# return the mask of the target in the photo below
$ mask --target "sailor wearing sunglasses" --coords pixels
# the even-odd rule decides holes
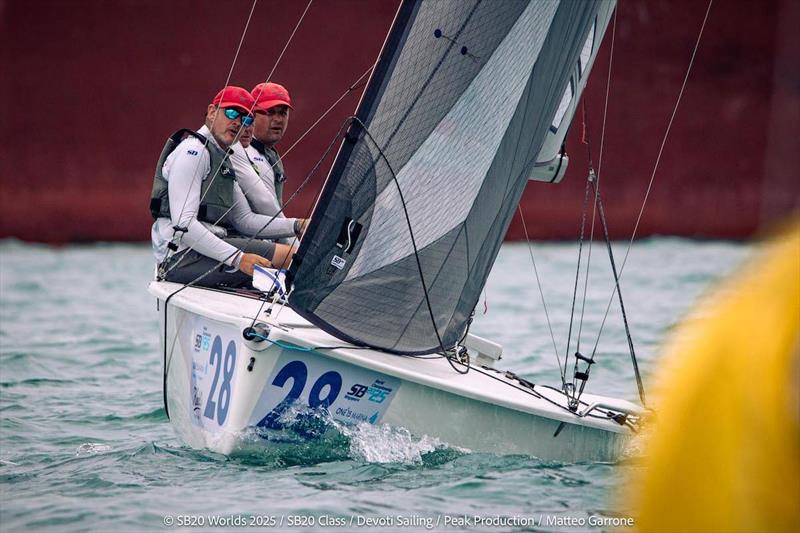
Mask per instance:
[[[196,281],[196,285],[240,287],[249,285],[255,264],[268,267],[274,264],[287,265],[293,249],[288,245],[262,240],[294,236],[294,219],[280,219],[254,213],[236,181],[236,175],[230,160],[230,146],[237,142],[244,129],[252,126],[254,99],[246,89],[229,85],[218,93],[206,109],[205,125],[196,132],[185,129],[179,130],[168,139],[157,165],[151,197],[150,210],[155,220],[151,232],[154,254],[159,265],[159,278],[181,283]],[[229,237],[229,231],[258,238]],[[221,262],[221,268],[213,267]]]

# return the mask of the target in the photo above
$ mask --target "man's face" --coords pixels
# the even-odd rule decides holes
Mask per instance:
[[[234,144],[238,139],[239,132],[242,127],[242,117],[247,115],[237,108],[218,108],[212,104],[208,106],[206,121],[210,129],[213,136],[222,147],[227,148]],[[228,109],[232,109],[236,111],[238,116],[232,119],[225,114]]]
[[[239,141],[244,148],[247,148],[250,144],[252,140],[253,136],[254,128],[254,123],[249,126],[241,128],[241,132],[239,137]]]
[[[254,131],[254,136],[263,143],[268,146],[273,146],[281,140],[285,132],[288,125],[289,115],[289,108],[285,105],[279,105],[270,108],[265,111],[257,111],[255,116]]]

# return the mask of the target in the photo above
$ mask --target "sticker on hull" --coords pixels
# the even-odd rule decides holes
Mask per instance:
[[[281,355],[263,391],[249,422],[249,425],[277,429],[282,428],[282,417],[291,406],[305,406],[314,409],[326,409],[335,420],[347,423],[367,422],[374,425],[380,421],[400,386],[400,379],[324,357],[285,350]]]
[[[190,419],[194,425],[212,431],[217,431],[224,427],[228,417],[236,382],[236,368],[241,350],[237,343],[238,331],[230,326],[198,317],[194,319],[191,335],[191,369],[189,408],[191,409]]]

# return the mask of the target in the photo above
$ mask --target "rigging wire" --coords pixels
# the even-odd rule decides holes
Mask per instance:
[[[422,283],[423,289],[425,293],[426,301],[436,335],[443,352],[446,353],[446,351],[444,348],[443,343],[439,334],[438,329],[433,314],[428,293],[427,291],[427,287],[425,283],[422,271],[421,264],[419,260],[418,251],[415,244],[414,240],[413,231],[411,234],[412,243],[414,247],[415,252],[415,256],[417,260],[417,264],[419,271]],[[369,136],[369,133],[363,123],[355,117],[352,117],[358,121],[367,133]],[[402,192],[400,188],[395,175],[395,182],[398,188],[398,191],[402,198]],[[411,231],[410,219],[408,218],[408,214],[406,210],[406,218],[409,225],[409,230]],[[387,165],[391,170],[391,167],[386,159],[385,155],[382,154],[384,159],[387,163]],[[206,276],[210,272],[207,272],[198,278],[201,279]],[[451,365],[456,371],[461,372],[454,367],[451,361]],[[301,21],[305,14],[305,10],[301,17]],[[294,31],[290,37],[290,41],[294,35]],[[192,283],[196,283],[199,279],[195,279]],[[405,210],[405,202],[403,201],[404,212]],[[309,10],[307,6],[306,11]],[[252,240],[253,236],[249,239]],[[393,176],[394,174],[393,170],[392,172]],[[448,362],[450,359],[448,356]],[[287,48],[285,46],[284,50]],[[467,372],[469,368],[468,365]],[[380,150],[380,147],[377,148]],[[282,51],[281,57],[283,53]],[[310,7],[310,1],[309,4]],[[299,27],[299,22],[298,25]],[[287,45],[288,47],[288,42]],[[373,141],[374,143],[374,138]],[[326,154],[327,156],[327,151]],[[178,289],[181,290],[183,289]],[[377,147],[377,143],[376,144]]]
[[[545,401],[572,414],[576,414],[565,406],[535,390],[536,385],[510,372],[503,372],[490,367],[480,368],[455,361],[460,364],[502,384],[520,391],[526,394]],[[251,332],[252,337],[257,338],[284,349],[307,353],[322,350],[336,350],[340,349],[353,350],[375,350],[388,355],[403,357],[410,357],[422,360],[433,360],[443,358],[450,359],[444,354],[426,354],[416,355],[398,354],[366,346],[346,345],[320,346],[301,346],[287,341],[270,339],[269,337],[256,332]],[[606,419],[610,418],[608,409],[600,408],[596,410],[602,415],[587,414],[588,418]],[[548,386],[541,386],[560,394],[564,392]],[[500,373],[505,380],[485,370],[490,370],[496,373]],[[579,403],[584,406],[589,406],[585,401]],[[511,382],[512,380],[518,381],[519,385]],[[258,352],[265,350],[252,350]]]
[[[283,49],[279,55],[272,69],[269,73],[265,82],[269,82],[272,78],[272,76],[277,68],[284,54],[288,48],[292,40],[304,19],[313,1],[314,0],[309,0],[309,1],[306,7],[298,21],[294,29],[285,44]]]
[[[587,295],[593,244],[594,229],[596,214],[595,215],[597,198],[596,194],[593,203],[586,262],[584,283],[582,297],[576,344],[576,352],[580,352],[580,345],[584,321]],[[589,173],[587,179],[587,191],[590,186],[591,181],[595,175],[594,172],[591,154],[591,139],[590,134],[587,134],[587,150],[589,154]],[[584,101],[583,109],[584,113],[583,116],[584,124],[586,124],[585,107]],[[582,219],[582,226],[585,219],[585,212]],[[581,232],[581,241],[583,238],[583,226]],[[582,246],[579,246],[579,255],[581,254]],[[584,202],[584,210],[586,207],[586,202]]]
[[[583,253],[582,251],[583,247],[587,208],[590,188],[587,180],[582,211],[578,245],[578,257],[573,294],[573,300],[571,306],[569,327],[568,328],[568,334],[564,368],[562,374],[562,383],[566,384],[566,370],[569,358],[570,349],[575,312],[575,307],[577,300],[577,292],[579,283],[582,257]],[[580,335],[578,335],[578,341],[576,351],[579,351],[580,343]]]
[[[649,197],[657,170],[663,153],[664,147],[672,126],[688,80],[708,17],[708,16],[714,0],[709,0],[709,2],[692,54],[680,91],[661,144],[659,151],[638,216],[620,271],[620,275],[623,269],[639,226],[647,201]]]
[[[599,181],[604,151],[608,105],[610,97],[610,88],[615,47],[615,40],[617,17],[619,6],[614,8],[614,17],[612,23],[612,31],[609,55],[609,63],[607,73],[606,88],[604,100],[603,118],[601,128],[600,146],[597,173],[594,172],[591,148],[591,134],[587,132],[586,141],[590,171],[587,181],[587,193],[593,176],[597,182],[594,195],[587,253],[587,258],[578,334],[576,344],[576,352],[579,353],[584,321],[593,243],[599,190]],[[584,131],[588,131],[585,104],[585,99],[582,103]],[[577,371],[578,358],[576,356],[575,369]],[[576,383],[573,379],[573,390]]]
[[[227,76],[223,87],[228,87],[236,64],[256,6],[258,0],[253,0],[251,7],[245,26],[243,30]],[[227,155],[226,156],[215,171],[211,177],[210,185],[217,176],[221,170]],[[177,220],[180,221],[185,210],[189,196],[187,193]],[[210,137],[207,137],[203,145],[203,150],[207,150],[207,146],[210,141]],[[167,254],[162,264],[165,264],[171,253],[168,247]],[[178,231],[176,226],[173,229],[173,238],[170,240],[175,240],[175,235]],[[201,158],[198,158],[195,168],[195,173],[200,164]],[[238,142],[238,138],[241,132],[241,127],[233,142]],[[211,125],[212,129],[217,117],[218,113],[216,113]],[[203,194],[200,199],[201,203],[205,195]],[[182,238],[182,231],[179,238]],[[217,111],[220,109],[218,105]]]
[[[586,145],[590,171],[586,184],[579,241],[578,261],[576,271],[576,277],[571,311],[564,370],[565,374],[569,357],[574,314],[582,256],[587,204],[591,178],[594,174],[591,146],[591,136],[588,131],[585,100],[582,100],[582,116],[583,128],[582,143]],[[580,345],[584,321],[589,275],[590,270],[596,210],[597,195],[595,193],[587,253],[587,257],[579,323],[576,341],[576,355],[574,367],[574,372],[577,372],[578,359],[577,355],[580,351]],[[614,52],[615,48],[615,38],[617,15],[619,7],[614,8],[614,17],[612,23],[612,33],[609,54],[609,62],[607,75],[600,143],[600,150],[598,168],[598,174],[602,166],[602,162],[609,96]],[[572,390],[574,391],[576,384],[575,379],[572,379]]]
[[[224,86],[228,86],[229,83],[236,64],[246,35],[258,0],[253,0],[252,6],[239,42],[228,74]]]
[[[306,7],[268,75],[267,80],[271,79],[272,75],[277,68],[284,54],[305,17],[313,1],[309,0]],[[227,87],[229,83],[241,49],[242,45],[251,21],[254,10],[258,0],[254,0],[243,31],[228,75],[224,86]],[[228,149],[219,166],[210,178],[209,185],[201,196],[199,201],[202,202],[209,190],[211,184],[216,179],[222,168],[225,162],[230,157],[230,149]],[[189,196],[188,193],[184,200],[178,220],[180,220],[185,210]],[[244,127],[240,127],[236,135],[232,144],[237,143]],[[232,206],[224,213],[219,217],[215,225],[234,207]],[[173,241],[179,229],[176,225],[173,230]],[[170,256],[169,249],[162,264],[166,263]],[[210,138],[206,138],[203,149],[207,148]],[[223,259],[223,263],[236,255],[236,253]],[[255,101],[250,109],[251,114],[255,107]],[[211,128],[218,117],[216,113]],[[182,238],[183,231],[181,231],[179,239]],[[173,268],[179,263],[174,262]],[[197,164],[199,167],[200,161],[199,158]],[[266,228],[267,224],[259,232]]]
[[[284,54],[304,19],[313,1],[314,0],[309,0],[309,1],[304,11],[301,15],[295,27],[284,46],[265,81],[265,83],[269,82],[273,74],[277,68]],[[253,8],[252,8],[246,24],[244,33],[242,35],[239,45],[240,49],[244,39],[255,5],[258,0],[254,0]],[[242,126],[237,133],[231,146],[237,143],[243,128]],[[226,212],[217,219],[215,226],[231,209],[230,207]],[[233,64],[232,66],[225,86],[227,86],[230,80],[230,76],[233,70]],[[254,111],[256,104],[255,100],[250,108],[250,114]],[[200,199],[201,203],[210,188],[209,186]],[[230,153],[228,150],[222,163],[229,157]],[[237,49],[236,56],[234,60],[234,66],[239,53],[239,49]],[[211,179],[211,183],[217,177],[216,173]],[[263,227],[259,232],[263,230]],[[186,199],[184,203],[185,206]]]
[[[490,367],[479,368],[456,360],[456,363],[467,367],[467,371],[471,369],[478,373],[525,394],[545,401],[573,415],[576,414],[566,406],[544,395],[536,390],[537,385],[509,372],[502,372]],[[284,349],[302,352],[315,352],[321,350],[335,350],[339,349],[356,350],[377,349],[365,346],[343,345],[306,347],[280,340],[275,340],[255,332],[251,332],[252,336]],[[398,357],[410,357],[422,360],[433,360],[441,358],[450,359],[446,355],[440,354],[407,355],[388,352],[378,349],[379,352]],[[595,409],[599,414],[586,413],[585,417],[603,420],[614,419],[610,410],[603,408]],[[626,415],[624,425],[635,431],[637,430],[635,423],[629,420]],[[559,394],[564,392],[552,387],[539,385],[539,386],[553,391]],[[578,405],[589,406],[586,402],[580,401]],[[501,374],[501,376],[494,375],[486,370]],[[252,350],[258,353],[267,349],[259,350]],[[517,381],[517,385],[511,381]]]
[[[314,128],[351,92],[364,86],[366,84],[361,82],[374,68],[377,64],[377,62],[369,66],[355,82],[332,104],[328,108],[287,150],[283,152],[281,158],[291,152],[294,147],[303,140],[308,133]]]
[[[485,367],[478,367],[472,366],[471,369],[476,372],[526,394],[545,401],[567,412],[572,415],[577,415],[569,407],[561,404],[535,390],[536,385],[521,378],[510,372],[503,372],[490,367],[487,369],[494,372],[499,373],[508,379],[516,379],[520,383],[528,383],[530,387],[521,386],[507,381],[484,370]],[[585,416],[591,418],[596,418],[605,420],[610,418],[608,409],[596,409],[605,416],[589,414]],[[539,387],[546,388],[558,393],[563,394],[563,392],[552,387],[539,385]],[[586,402],[579,401],[579,405],[589,406]],[[631,429],[634,429],[633,424],[629,422],[626,422]],[[509,374],[514,377],[510,378]]]
[[[616,293],[618,297],[624,325],[626,336],[639,395],[642,405],[646,407],[646,401],[644,389],[641,376],[636,358],[633,342],[623,301],[621,288],[619,284],[619,279],[608,230],[607,221],[604,211],[602,202],[598,196],[598,205],[600,217],[613,275],[615,282]],[[595,350],[589,359],[586,374],[588,380],[591,365],[594,362]],[[580,392],[585,388],[586,380],[582,380]]]
[[[269,225],[273,219],[279,215],[285,208],[298,194],[306,185],[324,160],[339,137],[344,127],[344,124],[332,139],[323,155],[317,163],[312,169],[298,188],[290,197],[285,204],[261,229],[258,233]],[[171,294],[170,298],[187,287],[194,285],[225,263],[219,260],[213,267]],[[255,237],[251,236],[242,247],[246,247]]]
[[[328,108],[318,120],[314,122],[288,150],[284,154],[289,152],[328,114],[351,92],[361,87],[359,84],[368,73],[376,66],[373,64]],[[306,178],[284,204],[275,216],[279,214],[287,207],[306,185],[323,160],[326,158],[332,147],[343,131],[344,124],[334,137],[324,154]],[[187,287],[195,284],[204,278],[224,263],[224,259],[209,270],[174,292],[165,300],[165,316],[166,314],[166,307],[170,299]],[[167,338],[167,333],[165,328],[164,351],[164,360],[165,364],[164,369],[168,368],[168,362],[171,358],[171,352],[169,358],[167,357],[166,346],[168,345]],[[259,316],[265,302],[262,298],[262,303],[251,324],[251,328],[255,323],[255,319]],[[164,393],[164,400],[165,410],[168,416],[168,410],[166,402],[166,382],[165,380]],[[271,223],[273,217],[264,227]],[[166,380],[166,373],[163,379]],[[226,257],[225,260],[230,259]]]
[[[662,154],[679,106],[690,74],[710,11],[713,4],[713,0],[709,0],[707,8],[696,40],[688,66],[674,107],[659,149],[659,151],[637,219],[622,262],[620,267],[618,279],[609,298],[592,353],[593,358],[598,346],[619,282],[621,278],[645,208],[651,191]]]
[[[224,264],[224,260],[219,262],[210,269],[193,280],[171,293],[164,301],[164,334],[163,397],[165,413],[169,419],[169,412],[167,402],[167,376],[173,354],[176,344],[176,340],[179,329],[177,327],[168,358],[167,349],[169,345],[167,331],[167,318],[169,302],[175,296],[187,288],[192,286],[207,276],[212,272]],[[285,207],[292,201],[308,182],[316,171],[321,163],[327,156],[331,148],[335,143],[342,131],[343,125],[334,137],[322,157],[308,175],[298,188],[290,197],[278,213],[282,212]],[[265,301],[261,298],[261,306],[256,314],[250,327],[253,327],[257,318],[260,313]],[[253,237],[249,238],[248,243],[252,241]]]
[[[312,125],[308,127],[302,135],[282,154],[278,154],[278,159],[270,166],[274,169],[278,162],[282,162],[283,158],[288,154],[343,100],[352,92],[366,85],[360,82],[374,69],[377,63],[373,63],[348,88],[343,92],[341,96],[328,107],[317,119]],[[283,263],[277,268],[282,269],[288,267],[286,263],[290,256],[288,254]],[[295,234],[289,245],[293,247],[298,238]],[[306,213],[306,218],[310,218],[312,209],[310,206]],[[294,198],[300,189],[299,188],[291,195],[290,199]],[[271,221],[260,229],[258,233],[267,227]],[[322,192],[320,188],[316,196],[317,199]],[[274,301],[270,304],[269,309],[273,309]],[[321,164],[324,158],[317,163],[317,166]],[[330,149],[329,145],[326,155]],[[312,205],[316,205],[316,199],[315,201]]]
[[[616,6],[614,12],[614,16],[612,24],[612,31],[607,78],[606,89],[604,100],[603,118],[602,120],[600,142],[597,173],[598,179],[598,186],[599,184],[599,179],[601,174],[604,150],[604,143],[607,120],[607,116],[613,60],[615,47],[615,37],[618,11],[620,7]]]
[[[559,369],[559,372],[562,377],[562,385],[565,385],[564,375],[565,373],[565,366],[562,370],[562,367],[549,315],[544,294],[534,256],[522,210],[521,205],[518,205],[518,210],[522,224],[526,240],[527,246],[532,263],[546,319]]]

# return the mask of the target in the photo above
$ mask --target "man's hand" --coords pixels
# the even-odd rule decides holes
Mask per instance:
[[[272,263],[267,259],[256,254],[248,253],[243,253],[239,265],[239,270],[244,273],[250,276],[253,276],[254,270],[254,266],[257,264],[268,268],[272,267]]]
[[[310,219],[304,219],[298,218],[295,224],[295,234],[298,238],[302,238],[303,235],[307,227],[308,223]]]

